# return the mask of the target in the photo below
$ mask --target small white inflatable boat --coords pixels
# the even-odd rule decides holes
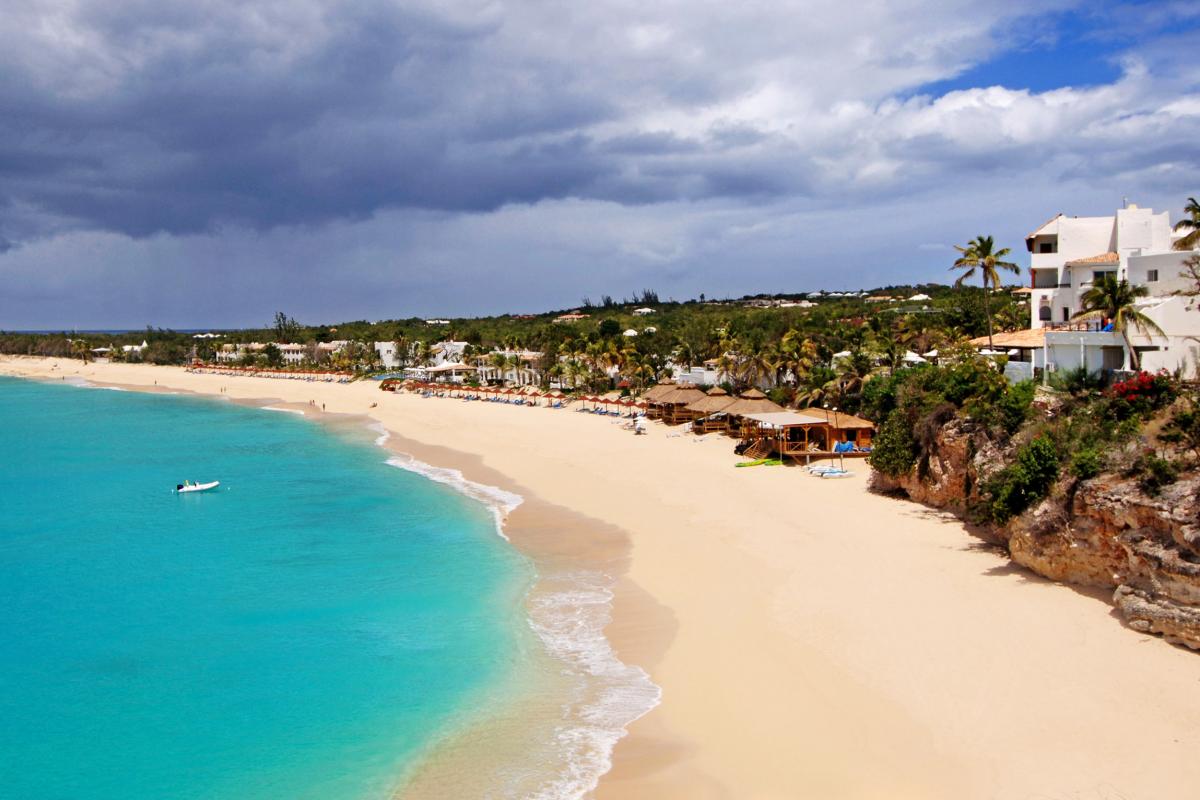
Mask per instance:
[[[220,485],[220,481],[214,481],[209,483],[195,484],[191,483],[179,484],[176,489],[177,493],[186,493],[207,491],[215,488]]]

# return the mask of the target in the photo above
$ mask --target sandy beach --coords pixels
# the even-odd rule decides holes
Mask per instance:
[[[466,477],[537,499],[513,512],[511,524],[558,507],[623,535],[625,548],[609,636],[622,660],[643,667],[662,691],[661,704],[631,726],[594,796],[606,800],[742,798],[1060,798],[1073,800],[1195,797],[1200,778],[1200,657],[1122,626],[1103,598],[1037,578],[982,544],[952,517],[867,492],[865,463],[855,462],[853,479],[824,481],[792,468],[733,469],[732,440],[714,435],[700,440],[655,423],[644,437],[634,437],[612,421],[570,412],[383,393],[373,381],[342,385],[187,373],[181,368],[82,363],[63,359],[0,358],[0,374],[56,380],[65,377],[135,388],[186,391],[371,417],[396,435],[396,446],[429,463],[461,469]],[[596,549],[587,525],[562,527],[560,548]]]

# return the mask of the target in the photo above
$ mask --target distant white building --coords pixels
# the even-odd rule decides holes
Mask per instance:
[[[283,363],[289,365],[297,365],[313,359],[314,355],[331,355],[341,350],[349,343],[345,340],[315,343],[274,343],[281,354]],[[219,363],[236,363],[248,354],[259,355],[267,347],[266,343],[250,342],[252,343],[228,343],[221,345],[215,354],[215,360]]]
[[[216,361],[222,363],[233,363],[238,361],[248,353],[257,354],[266,346],[262,343],[253,342],[251,343],[228,343],[221,346],[216,353]]]
[[[1101,276],[1109,275],[1149,289],[1150,294],[1139,303],[1140,310],[1163,330],[1166,336],[1146,335],[1130,326],[1129,337],[1146,371],[1181,369],[1194,375],[1200,325],[1200,313],[1187,310],[1187,298],[1172,295],[1185,284],[1180,276],[1184,261],[1194,253],[1174,251],[1169,215],[1131,205],[1105,217],[1069,217],[1059,214],[1028,235],[1025,243],[1030,253],[1031,329],[1044,329],[1043,357],[1030,359],[1048,364],[1052,371],[1084,367],[1089,371],[1130,369],[1131,363],[1122,338],[1101,320],[1074,320],[1081,307],[1081,298]]]
[[[468,342],[462,341],[444,341],[434,344],[431,349],[434,357],[434,362],[433,366],[439,366],[448,363],[463,363],[465,350],[470,346]]]
[[[650,315],[656,313],[654,309],[646,307],[635,309],[632,313],[638,316],[643,316]]]
[[[542,372],[539,366],[545,354],[537,351],[504,349],[506,350],[495,350],[479,356],[476,360],[480,380],[484,382],[501,382],[518,386],[532,385],[541,383]],[[505,360],[503,366],[497,366],[496,362],[501,359]]]
[[[282,356],[284,364],[298,364],[305,360],[310,348],[306,345],[297,343],[281,343],[276,345]]]

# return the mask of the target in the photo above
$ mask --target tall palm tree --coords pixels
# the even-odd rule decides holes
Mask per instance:
[[[1177,222],[1174,227],[1174,231],[1190,231],[1174,243],[1174,250],[1185,251],[1200,248],[1200,206],[1195,197],[1189,197],[1184,212],[1188,217]]]
[[[964,246],[955,246],[961,255],[950,268],[964,270],[955,283],[955,288],[961,288],[965,281],[973,276],[977,269],[980,273],[985,294],[985,313],[987,317],[989,349],[992,349],[993,326],[990,308],[990,297],[992,289],[1000,283],[999,270],[1006,270],[1018,275],[1021,269],[1014,263],[1002,260],[1012,252],[1009,248],[995,249],[994,237],[980,235]]]
[[[1124,278],[1118,282],[1111,274],[1100,277],[1081,297],[1081,310],[1074,318],[1098,316],[1112,320],[1113,331],[1120,333],[1130,357],[1131,368],[1140,370],[1140,357],[1131,344],[1129,333],[1130,325],[1148,337],[1154,334],[1165,336],[1161,328],[1152,320],[1137,309],[1136,300],[1149,295],[1148,287],[1131,285]]]

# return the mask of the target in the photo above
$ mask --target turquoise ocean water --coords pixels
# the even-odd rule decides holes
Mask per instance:
[[[530,564],[497,535],[490,510],[449,488],[388,465],[369,437],[336,436],[297,416],[216,402],[0,379],[0,784],[0,796],[28,800],[86,798],[90,800],[386,798],[407,765],[520,664],[525,619],[521,601],[533,577]],[[170,490],[183,479],[223,481],[218,492],[179,496]]]

